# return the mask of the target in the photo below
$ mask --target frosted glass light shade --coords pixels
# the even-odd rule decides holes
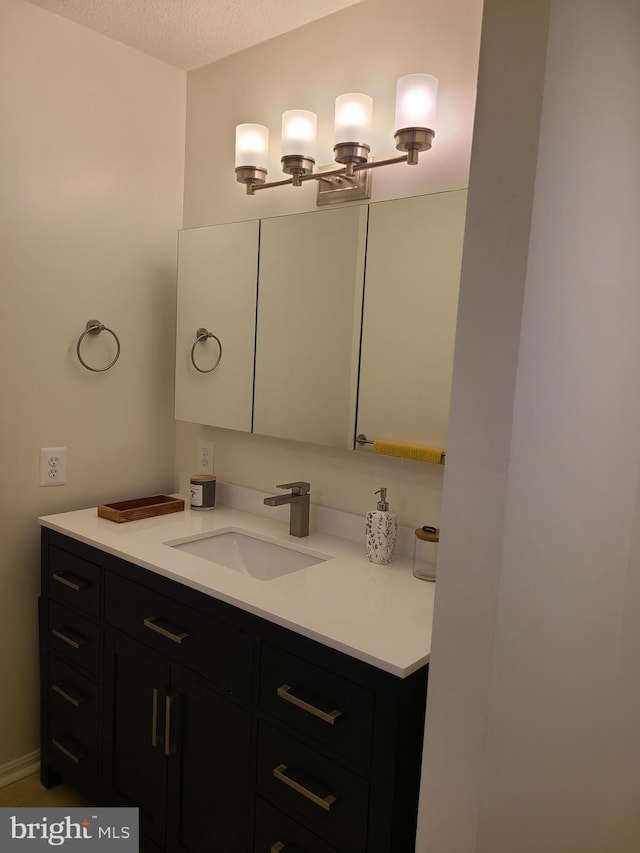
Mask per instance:
[[[347,93],[336,98],[335,109],[334,144],[348,143],[365,143],[370,140],[372,121],[373,99],[368,95],[356,93]]]
[[[438,82],[436,78],[427,74],[412,74],[400,78],[397,83],[395,122],[395,131],[407,128],[424,128],[433,130],[435,126],[436,115]]]
[[[315,156],[317,123],[317,117],[315,113],[305,110],[290,110],[283,113],[282,120],[282,157],[294,155],[312,158]]]
[[[241,124],[236,127],[236,140],[235,163],[236,167],[254,167],[267,170],[269,134],[267,127],[257,124]]]

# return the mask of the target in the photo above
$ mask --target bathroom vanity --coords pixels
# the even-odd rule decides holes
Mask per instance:
[[[284,523],[221,506],[212,513],[186,512],[120,525],[98,517],[95,508],[42,518],[42,591],[40,602],[42,694],[42,781],[47,787],[68,780],[96,804],[133,805],[140,808],[141,848],[145,851],[210,851],[230,853],[410,853],[414,846],[434,586],[413,579],[408,559],[384,567],[367,563],[362,546],[319,533],[295,544]],[[208,557],[187,550],[192,541],[201,544],[234,530],[274,551],[266,563],[275,567],[269,580],[230,567],[219,551]],[[306,565],[277,575],[277,548],[296,553]]]

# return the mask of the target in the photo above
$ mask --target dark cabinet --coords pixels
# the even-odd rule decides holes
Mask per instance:
[[[52,655],[47,660],[47,668],[43,688],[48,694],[49,709],[48,722],[48,747],[53,767],[59,769],[66,778],[81,786],[90,785],[92,779],[97,779],[99,772],[100,701],[98,685],[64,660]]]
[[[256,802],[256,821],[255,844],[252,849],[253,853],[297,853],[338,853],[335,847],[331,847],[317,836],[303,827],[285,813],[279,810],[260,798]]]
[[[426,688],[426,667],[403,680],[208,596],[56,532],[42,530],[43,582],[40,604],[42,675],[42,780],[49,787],[62,779],[73,783],[96,803],[137,805],[140,809],[141,849],[149,853],[409,853],[414,847]]]
[[[178,805],[171,848],[194,853],[217,851],[221,853],[235,853],[248,850],[251,806],[250,768],[251,764],[251,714],[230,702],[206,686],[195,676],[183,670],[172,687],[179,699],[176,731],[179,743],[177,764],[179,771],[175,786],[176,796],[169,801]]]
[[[264,795],[281,804],[289,814],[301,817],[314,826],[320,834],[359,853],[366,851],[367,835],[369,787],[368,781],[304,742],[274,727],[262,720],[259,727],[257,771],[257,785]]]
[[[91,799],[100,799],[101,733],[101,693],[100,684],[101,630],[98,620],[100,603],[101,571],[99,564],[78,556],[73,547],[70,551],[60,547],[66,540],[60,536],[57,543],[43,541],[43,595],[39,603],[41,668],[41,762],[43,783],[50,786],[63,778],[77,786]]]
[[[247,769],[250,765],[251,719],[247,711],[236,706],[181,667],[168,664],[158,654],[127,638],[108,636],[105,650],[105,760],[104,783],[106,797],[111,803],[139,806],[141,832],[160,847],[192,853],[215,850],[221,853],[234,853],[246,849],[249,820],[249,781]]]
[[[184,604],[180,600],[180,585],[171,595],[163,594],[149,585],[143,585],[113,572],[107,572],[105,579],[105,620],[108,625],[122,631],[160,653],[165,657],[203,675],[215,686],[228,696],[245,700],[251,700],[253,673],[253,638],[247,633]],[[147,571],[147,584],[153,584],[153,575]]]
[[[260,676],[260,706],[266,713],[310,739],[351,761],[367,771],[371,764],[375,693],[343,678],[296,655],[287,652],[268,643],[262,645]]]
[[[164,846],[166,833],[166,804],[169,766],[164,746],[163,710],[162,703],[165,695],[169,695],[170,681],[169,667],[158,656],[131,640],[117,636],[107,636],[104,675],[105,710],[104,721],[105,748],[103,781],[106,799],[114,804],[139,806],[140,831],[160,846]]]

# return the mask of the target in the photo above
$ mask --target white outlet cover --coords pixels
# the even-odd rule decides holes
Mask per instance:
[[[39,482],[40,486],[61,486],[66,483],[67,463],[67,447],[49,447],[40,449],[39,476]]]
[[[198,443],[197,472],[203,474],[213,474],[214,461],[213,456],[214,452],[213,447],[213,441],[199,440]]]

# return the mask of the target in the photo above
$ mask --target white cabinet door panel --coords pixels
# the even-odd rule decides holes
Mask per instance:
[[[370,204],[357,429],[371,440],[387,440],[439,448],[446,448],[458,298],[467,192],[462,190]]]
[[[367,205],[278,217],[262,220],[261,233],[254,414],[254,432],[287,439],[341,447],[353,447],[367,213]]]
[[[258,220],[183,230],[179,236],[176,357],[176,419],[243,431],[251,431],[259,232],[259,222]],[[209,373],[198,373],[191,361],[191,351],[196,338],[196,330],[202,326],[219,337],[222,344],[222,358],[217,368]],[[215,362],[219,351],[214,339],[197,344],[194,355],[197,365],[205,370]]]

